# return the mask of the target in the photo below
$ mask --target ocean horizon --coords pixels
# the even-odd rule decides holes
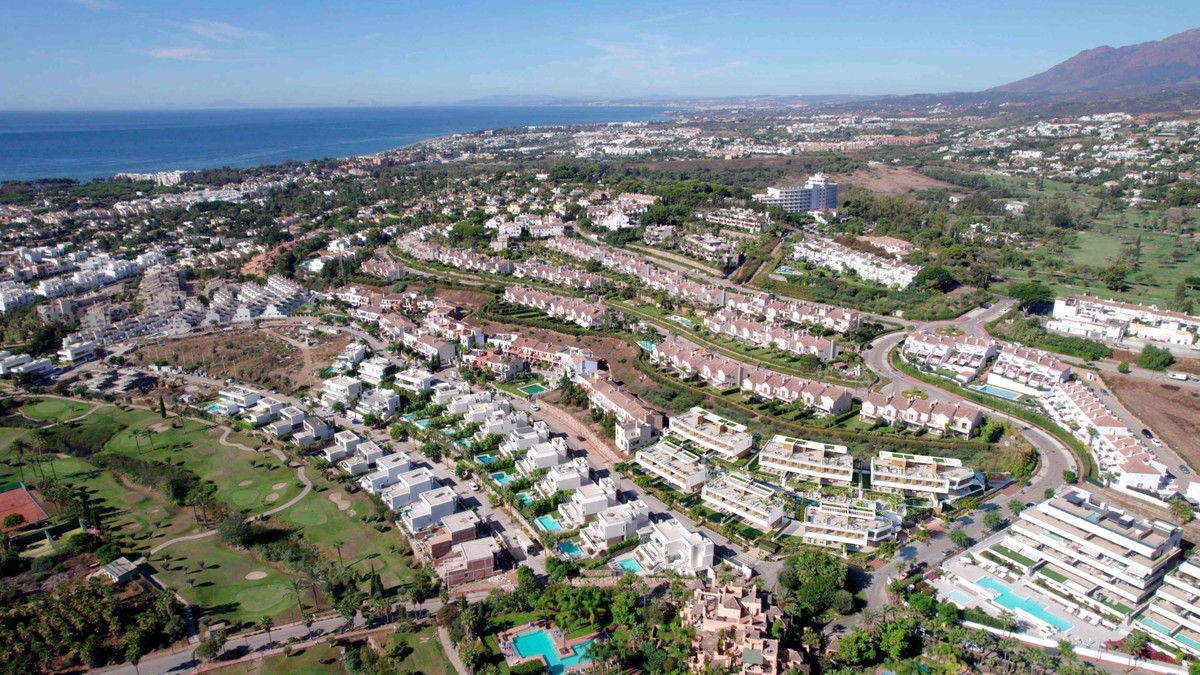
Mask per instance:
[[[243,168],[284,162],[375,154],[451,134],[506,127],[585,124],[663,119],[664,108],[628,106],[480,106],[446,105],[394,107],[164,110],[160,111],[58,111],[0,112],[0,181],[66,177],[86,181],[126,172],[147,172],[228,167]]]

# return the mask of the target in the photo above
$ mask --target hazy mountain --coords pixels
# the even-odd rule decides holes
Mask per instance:
[[[999,93],[1049,93],[1094,92],[1112,90],[1161,89],[1181,89],[1200,86],[1200,27],[1160,40],[1116,48],[1104,46],[1087,50],[1037,75],[987,90]]]

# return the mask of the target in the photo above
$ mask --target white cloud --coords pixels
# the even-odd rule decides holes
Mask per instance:
[[[210,50],[200,48],[182,47],[175,48],[160,48],[147,50],[143,53],[153,58],[160,59],[186,61],[211,61],[216,60],[216,54]]]
[[[224,42],[247,39],[264,39],[268,37],[266,33],[236,26],[225,22],[194,19],[183,26],[185,29],[195,34],[208,39]]]

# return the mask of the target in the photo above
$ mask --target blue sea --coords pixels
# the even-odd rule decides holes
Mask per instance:
[[[447,107],[430,107],[153,111],[57,112],[0,112],[0,180],[69,177],[85,181],[122,172],[147,172],[165,170],[192,170],[225,166],[246,167],[283,162],[371,154],[454,133],[513,126],[595,123],[662,119],[662,108],[634,107]]]

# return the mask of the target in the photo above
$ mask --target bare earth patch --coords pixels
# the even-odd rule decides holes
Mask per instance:
[[[273,490],[280,490],[286,487],[286,482],[281,482],[274,484],[272,487]]]
[[[171,424],[164,422],[151,425],[147,428],[152,432],[159,433],[165,432],[171,428]]]
[[[1146,380],[1130,376],[1107,374],[1100,375],[1106,385],[1118,398],[1125,407],[1142,421],[1193,468],[1200,468],[1200,392],[1172,384]]]
[[[278,493],[273,492],[264,497],[264,502],[271,503],[277,501],[279,497]]]
[[[253,480],[245,480],[238,483],[239,486],[246,486],[251,485],[253,484]]]
[[[268,576],[267,573],[259,571],[251,572],[243,577],[247,580],[258,580],[266,578]]]
[[[338,492],[331,492],[329,495],[329,499],[337,506],[340,511],[346,511],[351,505],[351,501],[344,493]]]

